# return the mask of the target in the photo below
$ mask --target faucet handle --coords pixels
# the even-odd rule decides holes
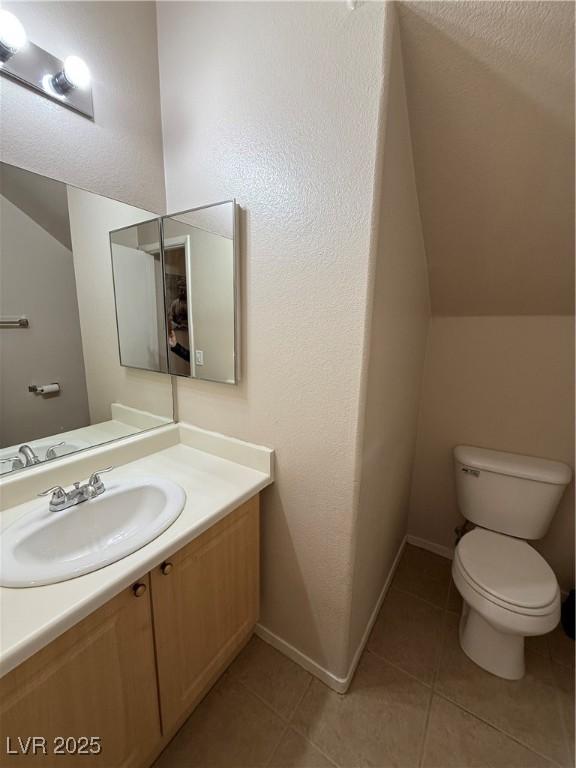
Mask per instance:
[[[46,496],[52,493],[59,495],[65,495],[65,490],[62,486],[58,485],[53,487],[52,487],[43,491],[37,494],[39,497]]]
[[[88,486],[101,493],[105,489],[102,481],[100,477],[101,474],[112,471],[116,467],[112,466],[111,466],[98,470],[92,473],[88,481]]]
[[[47,449],[46,454],[46,460],[51,460],[55,458],[57,458],[57,453],[56,455],[55,449],[63,445],[65,445],[65,441],[61,441],[52,445]]]
[[[18,454],[10,456],[6,456],[2,458],[0,458],[0,463],[4,463],[17,461],[21,461],[21,457]]]
[[[58,485],[42,491],[37,495],[40,497],[51,495],[50,504],[50,508],[53,505],[57,505],[66,501],[67,495],[65,490],[62,486]]]
[[[99,476],[100,474],[109,472],[115,469],[115,466],[110,466],[97,470],[93,473],[91,475],[88,482],[91,484],[97,483],[99,480]]]

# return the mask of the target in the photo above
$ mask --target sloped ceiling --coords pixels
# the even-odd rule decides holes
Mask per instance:
[[[23,211],[39,225],[62,244],[67,250],[72,250],[67,195],[67,189],[65,183],[0,162],[0,193]]]
[[[574,259],[574,4],[566,2],[503,2],[419,2],[398,4],[400,19],[416,175],[430,277],[432,312],[438,315],[478,315],[569,314],[573,313]]]

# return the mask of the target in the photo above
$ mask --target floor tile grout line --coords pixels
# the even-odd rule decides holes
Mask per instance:
[[[260,695],[251,689],[244,681],[237,677],[234,677],[233,680],[238,683],[252,696],[256,699],[262,704],[284,723],[290,725],[290,720],[279,712],[267,701]]]
[[[339,768],[338,764],[307,736],[294,728],[293,721],[295,715],[312,685],[315,679],[313,675],[309,674],[309,680],[302,694],[294,707],[289,720],[289,728],[290,728],[308,743],[336,768]]]
[[[294,716],[310,687],[312,683],[313,676],[307,673],[309,677],[303,690],[290,712],[288,716],[283,715],[261,696],[250,688],[248,684],[238,676],[232,676],[231,679],[240,684],[243,689],[250,695],[266,707],[270,711],[282,721],[284,727],[278,741],[274,745],[269,759],[266,763],[266,768],[271,768],[273,758],[282,741],[289,730],[295,730],[292,725],[292,721]],[[316,749],[331,763],[338,768],[331,758],[330,758],[309,739],[305,736],[297,731],[296,732]]]
[[[303,737],[306,741],[328,761],[335,768],[341,768],[338,763],[335,762],[334,759],[327,755],[321,748],[314,744],[308,739],[305,737]]]
[[[271,751],[270,757],[265,764],[265,768],[269,768],[272,759],[276,751],[290,726],[289,721],[284,717],[260,696],[248,687],[241,678],[233,673],[230,673],[230,668],[228,668],[221,677],[222,680],[227,674],[231,682],[239,684],[249,695],[264,706],[281,721],[284,726],[278,740],[274,745]]]
[[[563,765],[555,759],[537,750],[509,732],[495,725],[450,697],[437,688],[438,677],[443,656],[447,634],[447,627],[446,622],[451,611],[445,610],[442,643],[442,650],[434,678],[433,687],[434,693],[497,731],[508,737],[523,747],[558,766]],[[559,697],[560,689],[554,678],[554,687],[557,713],[561,722],[564,739],[564,747],[568,749],[569,759],[570,757],[570,748],[571,740],[566,728],[559,701]],[[550,656],[547,659],[552,666],[553,662]],[[544,654],[539,654],[545,657]]]
[[[551,658],[549,662],[552,672],[552,678],[554,682],[556,705],[556,711],[559,718],[564,738],[565,747],[567,751],[568,759],[567,765],[572,765],[572,755],[573,741],[569,732],[564,715],[561,697],[564,693],[558,684],[554,668],[553,667],[554,663]],[[572,674],[574,674],[574,670],[572,670]]]
[[[443,612],[442,618],[441,639],[436,655],[433,672],[430,694],[427,713],[419,760],[418,765],[422,768],[425,757],[428,739],[433,701],[436,691],[436,683],[438,676],[440,666],[444,651],[446,639],[446,630],[447,616],[449,612],[446,606]]]
[[[242,680],[238,678],[234,678],[247,692],[261,703],[282,721],[285,726],[279,741],[274,747],[270,760],[272,759],[277,749],[288,730],[292,730],[311,745],[319,752],[331,763],[337,768],[339,768],[332,758],[325,754],[322,749],[302,732],[294,726],[293,719],[296,712],[313,682],[316,678],[308,672],[309,678],[305,688],[288,718],[279,712],[268,702],[262,697],[256,693]],[[270,768],[270,761],[266,764],[266,768]]]
[[[389,658],[367,646],[363,653],[372,655],[388,664],[397,670],[407,675],[414,680],[428,688],[434,690],[434,687],[438,672],[445,641],[445,622],[447,613],[453,613],[446,610],[438,608],[442,613],[441,621],[442,627],[442,637],[441,642],[435,656],[433,673],[431,682],[427,682],[419,678],[396,663],[390,660]]]
[[[445,601],[444,608],[445,611],[448,610],[448,606],[450,599],[451,592],[452,586],[452,571],[450,568],[450,576],[448,582],[448,588]]]
[[[380,661],[388,665],[397,671],[407,676],[414,681],[425,687],[425,688],[432,691],[432,687],[431,683],[424,682],[413,674],[407,671],[394,662],[370,649],[366,648],[365,653],[373,656]]]
[[[420,595],[403,588],[396,586],[393,581],[390,586],[390,590],[396,590],[404,594],[417,599],[435,608],[440,611],[446,610],[444,605],[439,605],[425,598]]]
[[[229,675],[231,679],[241,684],[243,688],[256,698],[282,720],[290,724],[292,720],[296,710],[302,701],[308,690],[314,678],[314,676],[298,664],[287,657],[275,648],[274,650],[297,667],[299,671],[303,671],[307,677],[306,684],[301,694],[297,697],[296,702],[291,709],[289,715],[284,715],[262,696],[251,688],[249,684],[238,674],[231,671],[232,665],[223,673]]]
[[[297,733],[309,744],[313,747],[313,749],[320,753],[334,768],[340,768],[339,764],[335,762],[335,760],[324,752],[324,750],[316,744],[310,739],[304,735],[293,729],[295,733]]]
[[[278,741],[274,746],[272,750],[269,758],[265,765],[265,768],[271,768],[273,764],[272,762],[276,753],[284,738],[290,727],[289,723],[285,723],[285,726],[282,732]]]
[[[278,711],[264,698],[259,694],[251,689],[244,681],[237,679],[235,680],[252,696],[256,699],[275,715],[281,720],[285,723],[289,722],[287,718]]]
[[[554,664],[563,668],[569,670],[575,675],[575,665],[570,663],[563,662],[554,657],[550,655],[549,660]]]
[[[246,692],[264,706],[271,712],[280,719],[284,727],[277,741],[272,748],[269,759],[265,762],[265,768],[271,768],[273,759],[276,752],[290,728],[291,728],[290,721],[283,716],[262,697],[256,693],[238,677],[233,677],[234,681],[238,683]]]
[[[446,608],[443,613],[442,623],[441,638],[437,655],[435,667],[433,675],[432,686],[433,691],[436,692],[436,687],[446,645],[447,631],[447,625],[450,612]]]
[[[566,768],[561,762],[545,754],[524,742],[516,736],[507,731],[502,729],[470,709],[469,709],[439,690],[435,690],[434,695],[455,706],[459,709],[465,712],[497,732],[502,734],[524,748],[553,764],[559,768]]]
[[[426,683],[379,654],[367,649],[370,652],[375,656],[399,671],[407,675],[412,679],[427,687],[429,692],[427,704],[425,720],[421,743],[419,751],[418,766],[421,768],[425,757],[433,699],[435,691],[435,684],[444,647],[445,639],[445,634],[446,615],[449,611],[449,606],[451,586],[451,580],[449,577],[445,597],[443,603],[439,605],[421,596],[397,586],[391,585],[402,594],[415,598],[427,605],[436,609],[441,615],[441,641],[435,655],[432,673],[432,678],[430,683]]]
[[[426,715],[422,740],[420,747],[418,763],[419,768],[422,768],[426,750],[427,741],[430,719],[431,715],[432,703],[434,695],[434,691],[431,687],[429,694]]]
[[[314,677],[308,672],[308,679],[305,687],[302,693],[298,698],[295,704],[292,709],[288,718],[288,722],[291,724],[298,709],[300,705],[304,699],[310,688],[312,684]]]

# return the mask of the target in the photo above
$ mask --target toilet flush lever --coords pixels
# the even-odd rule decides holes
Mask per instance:
[[[475,477],[479,477],[481,471],[467,467],[462,467],[461,470],[462,471]]]

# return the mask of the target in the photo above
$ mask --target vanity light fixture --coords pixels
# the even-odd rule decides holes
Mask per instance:
[[[5,10],[0,10],[0,62],[5,62],[24,47],[27,41],[27,36],[24,28],[22,24],[16,16],[10,12]]]
[[[0,74],[38,92],[42,95],[92,119],[94,115],[93,108],[90,71],[85,61],[77,55],[70,55],[62,61],[33,43],[28,41],[24,27],[14,14],[0,9]]]

